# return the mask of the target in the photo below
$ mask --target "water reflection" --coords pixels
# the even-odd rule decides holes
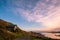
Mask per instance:
[[[60,33],[41,33],[47,37],[53,38],[56,39],[60,39],[60,36],[57,35],[60,35]]]

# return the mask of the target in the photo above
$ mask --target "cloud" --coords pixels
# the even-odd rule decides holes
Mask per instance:
[[[59,28],[60,27],[60,5],[57,6],[55,5],[58,1],[57,0],[54,0],[54,2],[53,1],[51,1],[52,2],[52,4],[46,4],[46,3],[43,3],[39,1],[34,8],[34,9],[32,9],[32,12],[30,11],[30,12],[26,11],[25,12],[23,11],[25,13],[23,16],[26,17],[27,20],[30,21],[38,22],[38,23],[42,22],[42,24],[45,26],[44,28],[33,28],[34,30],[46,30],[46,31],[49,30],[49,31],[55,29],[55,28]],[[27,14],[26,12],[28,12]],[[45,13],[44,13],[45,12]],[[45,14],[45,15],[44,15]]]
[[[10,1],[7,3],[8,5],[11,9],[12,12],[18,15],[18,14],[22,16],[23,18],[30,22],[35,22],[40,24],[41,22],[42,24],[44,27],[45,28],[31,28],[34,30],[47,30],[45,31],[49,30],[52,30],[56,28],[59,28],[60,26],[60,0],[38,0],[40,1],[34,0],[30,1],[30,0],[29,1],[25,0],[27,1],[22,0],[18,1],[20,0],[15,1],[17,0],[12,0],[14,1]],[[10,7],[10,6],[11,6],[12,7]]]

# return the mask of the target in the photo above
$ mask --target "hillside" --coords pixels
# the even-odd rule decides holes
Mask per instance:
[[[53,40],[50,38],[48,38],[43,35],[39,33],[34,32],[30,31],[32,32],[27,32],[21,29],[16,25],[10,22],[5,21],[1,19],[0,20],[0,40]]]
[[[9,22],[5,21],[1,19],[0,20],[0,40],[12,40],[16,38],[21,37],[27,34],[27,32],[23,31],[16,25],[16,28],[14,31],[14,25],[16,24],[13,24]]]

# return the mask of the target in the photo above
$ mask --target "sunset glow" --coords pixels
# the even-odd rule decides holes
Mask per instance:
[[[56,28],[60,28],[60,0],[0,0],[0,18],[7,21],[17,24],[21,29],[28,31],[35,31],[33,30],[38,31],[36,30],[41,31],[51,31],[56,29]],[[59,29],[57,29],[57,30],[58,30]]]

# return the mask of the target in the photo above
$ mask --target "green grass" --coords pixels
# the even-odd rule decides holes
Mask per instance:
[[[22,37],[22,34],[18,33],[14,33],[15,37],[17,38]]]
[[[50,38],[46,38],[48,37],[42,38],[37,38],[32,36],[31,35],[30,40],[53,40]]]
[[[31,35],[30,40],[41,40],[38,38],[36,38],[32,36]]]

